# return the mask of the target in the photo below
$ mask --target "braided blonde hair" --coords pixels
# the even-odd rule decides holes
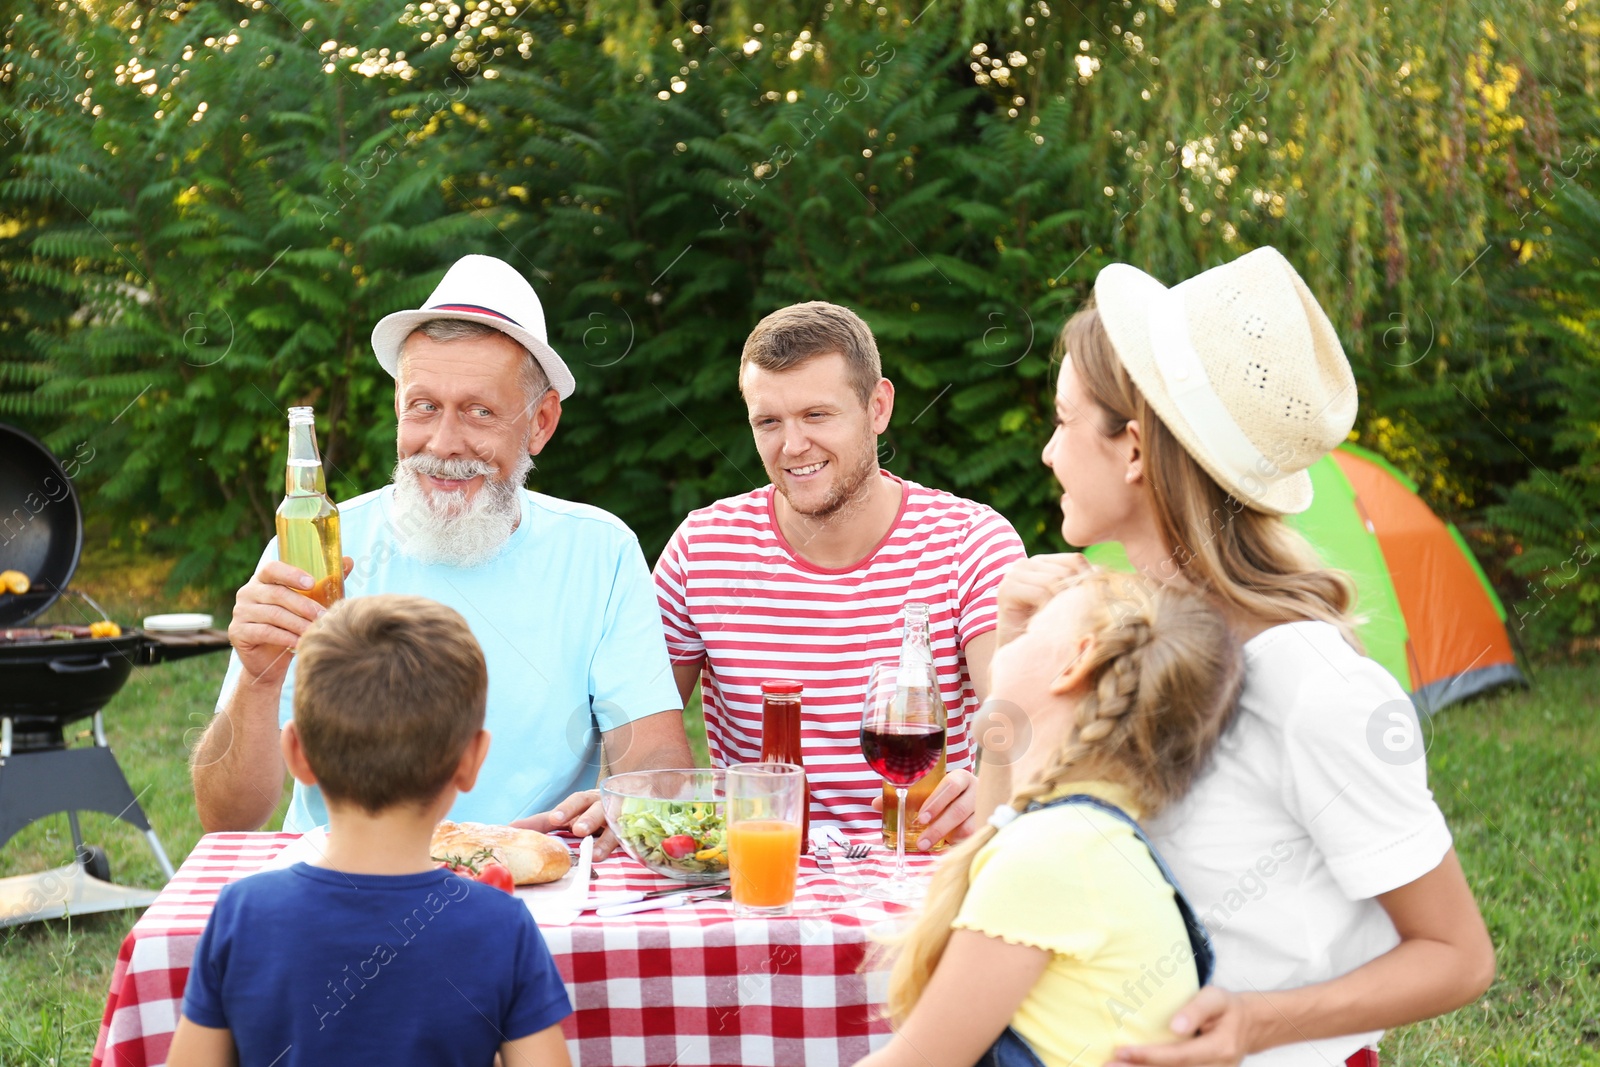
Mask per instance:
[[[1125,573],[1093,571],[1061,585],[1092,583],[1101,594],[1091,619],[1093,642],[1087,653],[1085,685],[1073,706],[1076,728],[1046,768],[1013,796],[1009,806],[1019,813],[1073,781],[1109,780],[1129,789],[1147,818],[1184,796],[1230,720],[1243,675],[1240,648],[1221,616],[1200,593]],[[944,951],[967,889],[974,858],[998,831],[987,824],[948,855],[935,872],[920,916],[904,935],[893,942],[897,952],[889,980],[887,1010],[892,1020],[904,1021],[927,984]]]

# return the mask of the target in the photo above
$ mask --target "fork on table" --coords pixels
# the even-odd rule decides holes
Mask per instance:
[[[851,843],[834,827],[826,827],[817,831],[814,836],[814,853],[820,868],[830,873],[834,872],[830,845],[837,845],[842,851],[844,858],[852,860],[862,859],[869,855],[872,847],[870,843],[864,842]]]

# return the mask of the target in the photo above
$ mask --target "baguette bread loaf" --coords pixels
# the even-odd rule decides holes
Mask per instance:
[[[485,850],[492,851],[495,860],[507,867],[517,885],[547,883],[563,877],[571,867],[571,853],[561,842],[537,831],[506,826],[471,822],[458,823],[446,820],[439,823],[432,836],[431,855],[438,859],[468,860]]]

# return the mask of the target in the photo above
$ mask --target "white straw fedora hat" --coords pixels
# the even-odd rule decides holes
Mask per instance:
[[[563,401],[573,393],[576,383],[567,366],[548,343],[542,305],[528,281],[508,263],[493,257],[473,254],[462,257],[448,271],[420,310],[399,311],[382,318],[372,332],[372,345],[379,362],[391,376],[396,375],[401,348],[407,337],[426,321],[448,318],[479,322],[498,329],[525,347],[542,367],[550,383]]]
[[[1311,505],[1313,484],[1305,469],[1348,437],[1358,408],[1356,384],[1334,327],[1298,274],[1276,248],[1263,247],[1169,288],[1128,264],[1110,264],[1096,276],[1095,302],[1113,348],[1135,384],[1168,428],[1222,488],[1243,503],[1268,514],[1299,514]]]

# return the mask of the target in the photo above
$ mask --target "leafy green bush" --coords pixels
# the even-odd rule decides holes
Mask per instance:
[[[1547,649],[1573,638],[1593,640],[1600,628],[1600,498],[1600,309],[1594,305],[1594,294],[1600,291],[1600,200],[1576,183],[1562,183],[1547,205],[1552,233],[1535,260],[1528,318],[1563,358],[1548,369],[1551,440],[1558,465],[1539,466],[1505,493],[1502,501],[1485,510],[1489,521],[1516,538],[1519,550],[1507,560],[1509,569],[1527,583],[1527,596],[1516,602],[1510,623],[1525,631],[1532,646]]]
[[[47,85],[76,69],[94,110],[66,104],[45,120],[30,121],[31,97],[12,106],[11,176],[0,187],[0,201],[48,212],[48,221],[24,233],[28,251],[7,264],[11,278],[76,310],[70,320],[28,332],[29,352],[8,351],[0,382],[32,388],[0,394],[0,413],[40,419],[57,454],[93,453],[82,474],[90,508],[142,526],[151,544],[184,556],[173,581],[240,580],[268,535],[281,489],[286,406],[311,402],[323,417],[321,442],[336,494],[351,495],[382,479],[393,449],[386,378],[363,350],[373,320],[426,296],[445,249],[493,231],[479,215],[446,205],[447,161],[440,152],[405,154],[405,145],[450,108],[454,72],[445,56],[424,69],[437,90],[411,90],[399,78],[328,77],[323,55],[281,17],[260,18],[244,29],[224,4],[198,5],[179,20],[156,18],[136,45],[118,25],[77,21],[55,34],[44,16],[19,17],[8,42],[32,41],[33,53],[14,47],[17,85]],[[326,39],[384,39],[393,22],[327,24],[335,9],[309,4]]]
[[[486,251],[525,271],[544,300],[553,341],[580,381],[532,484],[618,512],[655,552],[688,509],[764,482],[736,390],[737,352],[760,315],[792,301],[822,297],[856,307],[876,330],[899,405],[882,450],[890,470],[995,504],[1035,549],[1055,545],[1054,492],[1037,455],[1047,431],[1051,341],[1106,262],[1127,259],[1170,281],[1269,242],[1297,262],[1341,329],[1362,389],[1362,436],[1401,464],[1446,515],[1465,520],[1502,486],[1571,464],[1571,445],[1555,440],[1562,369],[1584,369],[1576,347],[1541,330],[1543,307],[1512,299],[1540,260],[1523,249],[1543,228],[1543,185],[1522,173],[1571,162],[1587,108],[1583,66],[1547,4],[1510,0],[1444,9],[1359,0],[1296,15],[1278,5],[1106,4],[1053,12],[1040,3],[880,4],[673,5],[351,2],[193,0],[177,8],[49,6],[6,25],[0,77],[0,415],[41,432],[60,455],[92,448],[78,481],[88,509],[157,548],[183,554],[173,581],[235,586],[255,561],[280,490],[284,407],[313,403],[337,498],[382,485],[394,456],[390,385],[366,343],[383,313],[417,305],[458,255]]]

